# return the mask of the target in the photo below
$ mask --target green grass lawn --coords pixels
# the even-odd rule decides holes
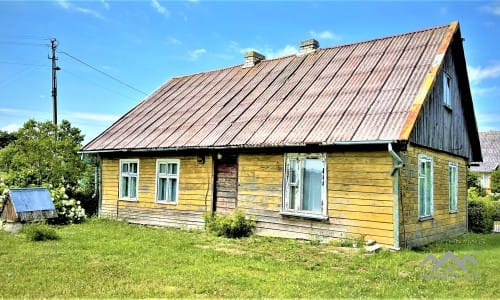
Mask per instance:
[[[203,232],[147,227],[106,220],[92,219],[84,224],[58,227],[57,232],[61,238],[55,241],[29,242],[23,234],[15,235],[0,231],[0,298],[124,298],[208,297],[253,298],[317,298],[362,297],[393,298],[397,297],[426,298],[442,297],[453,298],[498,298],[500,294],[500,234],[478,235],[469,234],[458,238],[435,244],[418,251],[403,250],[398,252],[383,251],[374,254],[352,251],[348,248],[337,248],[330,245],[316,245],[310,242],[260,237],[253,237],[237,240],[213,237]],[[420,263],[430,252],[439,258],[449,250],[459,257],[470,254],[478,261],[476,281],[463,278],[455,280],[424,279],[422,275],[424,270]]]

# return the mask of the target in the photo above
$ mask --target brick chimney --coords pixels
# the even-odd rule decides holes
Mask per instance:
[[[310,40],[302,41],[300,44],[300,48],[299,55],[302,55],[314,52],[319,48],[319,43],[317,40],[313,39],[308,39]]]
[[[252,67],[259,63],[260,61],[265,60],[265,56],[255,51],[249,51],[245,53],[245,61],[243,67],[244,68]]]

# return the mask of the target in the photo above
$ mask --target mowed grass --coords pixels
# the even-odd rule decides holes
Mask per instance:
[[[498,298],[500,294],[500,234],[478,235],[468,234],[459,238],[441,242],[417,251],[403,250],[398,252],[384,251],[375,254],[371,254],[315,243],[285,239],[254,237],[236,240],[213,237],[204,232],[148,227],[101,219],[92,219],[85,224],[57,227],[57,232],[61,238],[55,241],[29,242],[23,234],[15,235],[0,231],[0,298],[165,298],[169,297],[288,298],[343,298],[347,297],[392,298],[408,297],[415,298]],[[478,261],[476,281],[463,278],[455,280],[429,280],[422,277],[424,269],[420,263],[430,252],[439,258],[449,250],[459,257],[470,254]]]

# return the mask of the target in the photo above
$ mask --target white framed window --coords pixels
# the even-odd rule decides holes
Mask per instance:
[[[457,212],[458,210],[458,166],[456,163],[450,162],[449,164],[448,171],[449,193],[449,211],[452,212]]]
[[[420,154],[418,157],[418,200],[419,218],[425,218],[432,217],[433,211],[433,161],[432,157],[426,155]]]
[[[178,200],[179,180],[179,173],[180,161],[177,159],[158,159],[156,166],[156,201],[160,203],[165,203],[176,204]]]
[[[451,90],[451,78],[447,73],[443,72],[443,77],[442,75],[443,81],[443,104],[450,108],[452,107]]]
[[[325,218],[327,216],[326,185],[326,154],[306,154],[290,153],[285,155],[284,182],[284,192],[282,212],[284,214],[296,215],[300,216]]]
[[[121,159],[119,163],[120,163],[120,170],[119,193],[119,199],[124,200],[137,200],[138,191],[139,165],[139,159]]]

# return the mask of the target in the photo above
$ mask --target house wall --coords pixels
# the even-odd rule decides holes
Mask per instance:
[[[156,173],[156,160],[167,157],[129,157],[139,159],[138,201],[118,200],[119,186],[119,158],[102,158],[102,198],[99,216],[108,216],[126,220],[130,222],[153,225],[192,228],[204,228],[203,214],[207,208],[209,210],[212,199],[212,157],[206,156],[203,164],[197,162],[196,156],[168,157],[180,160],[179,183],[179,195],[177,204],[155,203]]]
[[[479,178],[481,187],[484,189],[487,194],[490,194],[491,192],[491,172],[479,172]]]
[[[401,171],[400,237],[400,246],[415,247],[439,240],[446,237],[459,235],[467,231],[466,217],[467,215],[466,160],[463,158],[429,149],[412,145],[408,145],[407,150],[400,153],[405,163]],[[420,221],[418,214],[418,154],[424,154],[433,157],[433,195],[434,211],[432,219]],[[454,213],[449,213],[449,195],[448,170],[449,162],[455,162],[458,166],[458,212]]]
[[[459,79],[456,70],[451,51],[448,51],[445,56],[442,69],[438,72],[436,81],[430,94],[421,111],[414,128],[410,137],[410,142],[420,145],[468,158],[471,160],[472,156],[472,149],[468,132],[467,121],[463,110],[462,99],[463,96],[459,84]],[[451,109],[443,104],[443,80],[442,82],[443,71],[451,77]]]
[[[382,244],[393,246],[393,201],[392,178],[390,174],[392,167],[392,159],[387,151],[373,151],[369,152],[337,152],[328,154],[327,177],[328,220],[324,221],[295,217],[285,216],[280,214],[282,202],[284,154],[270,155],[259,155],[245,154],[239,156],[238,207],[254,217],[257,222],[257,233],[263,235],[311,239],[319,238],[325,239],[364,235],[366,239],[373,239]]]

